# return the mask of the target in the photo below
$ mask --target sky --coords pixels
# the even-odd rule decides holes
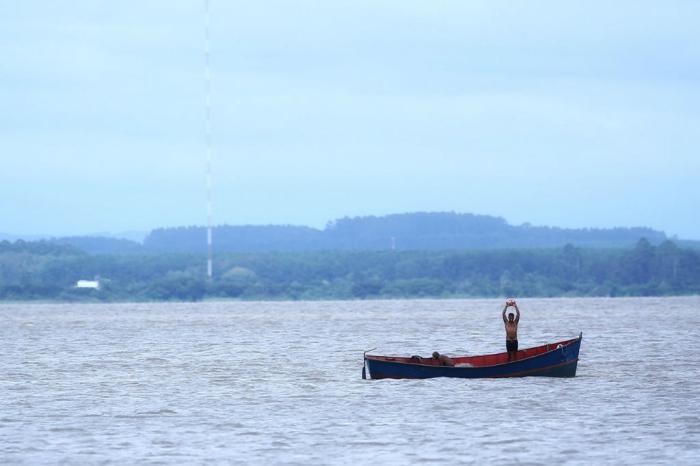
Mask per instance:
[[[700,1],[385,1],[270,1],[246,2],[211,0],[213,221],[217,224],[295,224],[319,227],[338,217],[420,211],[453,211],[502,216],[510,222],[569,227],[648,226],[682,238],[700,239],[700,27]],[[204,1],[51,1],[2,2],[0,11],[0,233],[66,235],[206,224]]]

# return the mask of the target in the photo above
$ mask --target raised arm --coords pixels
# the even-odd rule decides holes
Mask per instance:
[[[519,321],[520,317],[520,312],[518,307],[517,304],[514,303],[513,305],[516,311],[515,321],[516,325]]]
[[[508,304],[506,304],[503,309],[502,314],[502,318],[505,324],[506,323],[507,323],[506,313],[508,306]]]

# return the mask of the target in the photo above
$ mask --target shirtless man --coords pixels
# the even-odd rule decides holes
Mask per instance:
[[[508,354],[508,361],[516,360],[518,347],[517,330],[520,317],[520,312],[514,299],[507,300],[502,313],[502,317],[505,325],[506,335],[506,347]],[[508,314],[508,318],[506,318],[506,310],[511,306],[515,307],[516,312],[515,316],[512,312]]]

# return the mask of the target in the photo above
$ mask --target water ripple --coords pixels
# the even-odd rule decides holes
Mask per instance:
[[[0,305],[6,323],[0,330],[4,356],[0,362],[0,458],[4,464],[96,464],[101,463],[178,464],[262,463],[285,464],[441,464],[699,464],[700,458],[699,362],[694,349],[697,338],[699,297],[663,299],[522,299],[521,346],[531,346],[584,333],[578,376],[574,379],[364,381],[360,379],[362,350],[378,346],[377,353],[429,355],[434,349],[449,354],[475,354],[502,351],[503,335],[499,301],[488,300],[324,302],[218,302],[191,304]]]

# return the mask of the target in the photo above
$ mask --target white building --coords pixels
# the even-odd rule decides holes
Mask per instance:
[[[75,288],[97,289],[99,289],[100,288],[100,284],[98,280],[78,280],[75,286]]]

